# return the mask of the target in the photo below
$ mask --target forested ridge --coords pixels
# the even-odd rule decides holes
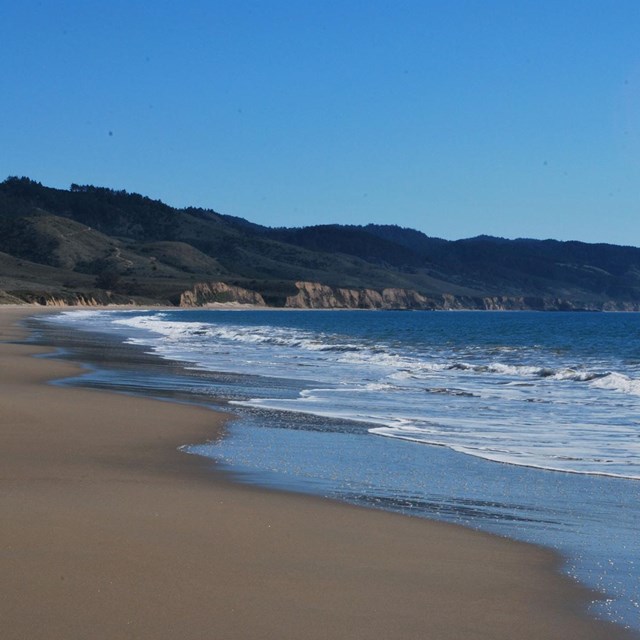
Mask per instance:
[[[553,308],[557,299],[557,308],[633,308],[640,303],[640,249],[635,247],[550,240],[506,239],[487,236],[451,241],[431,237],[422,232],[393,225],[319,225],[297,228],[271,228],[211,210],[190,207],[178,209],[142,195],[101,187],[72,184],[68,190],[50,188],[27,178],[10,177],[0,184],[0,296],[5,301],[45,299],[52,296],[72,300],[74,295],[97,300],[169,303],[178,299],[180,293],[202,282],[222,282],[260,293],[268,304],[278,305],[297,292],[295,282],[313,282],[335,288],[383,290],[392,288],[408,290],[424,296],[453,296],[472,308],[482,308],[484,299],[519,298],[521,308]]]

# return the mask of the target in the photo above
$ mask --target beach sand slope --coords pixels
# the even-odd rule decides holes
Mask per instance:
[[[419,639],[607,639],[632,637],[615,627],[589,619],[581,611],[590,594],[556,572],[557,558],[545,550],[449,525],[344,505],[320,499],[239,486],[200,459],[177,451],[177,446],[223,436],[224,417],[208,409],[105,392],[52,386],[45,381],[78,373],[71,363],[33,357],[43,349],[13,342],[22,336],[15,322],[35,309],[0,309],[0,581],[0,635],[4,640],[141,639]]]

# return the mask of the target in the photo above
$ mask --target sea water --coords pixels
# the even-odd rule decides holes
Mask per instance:
[[[450,521],[550,547],[563,554],[566,572],[605,595],[593,607],[596,614],[640,630],[640,314],[467,312],[251,311],[99,311],[65,312],[46,321],[109,336],[111,345],[123,342],[173,364],[161,374],[146,367],[109,368],[97,364],[82,383],[229,404],[239,416],[222,441],[189,445],[185,450],[214,459],[244,481],[324,495],[360,504]]]

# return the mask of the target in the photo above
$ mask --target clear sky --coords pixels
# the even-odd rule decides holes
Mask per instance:
[[[640,245],[640,2],[636,0],[487,0],[355,1],[294,0],[126,1],[3,1],[0,13],[0,180],[9,175],[28,176],[49,186],[68,188],[72,182],[135,191],[177,206],[198,205],[275,227],[330,223],[390,223],[417,228],[432,236],[454,239],[485,233],[498,236],[572,239]]]

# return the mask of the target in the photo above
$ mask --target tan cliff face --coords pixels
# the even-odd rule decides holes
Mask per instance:
[[[381,290],[332,287],[318,283],[300,281],[295,283],[298,292],[286,299],[285,308],[328,309],[342,308],[356,309],[435,310],[482,310],[505,311],[528,310],[551,311],[640,311],[640,304],[630,302],[626,303],[607,301],[602,303],[573,301],[555,297],[499,296],[484,297],[458,296],[451,294],[435,294],[429,297],[414,290],[399,288],[386,288]]]
[[[477,297],[448,294],[425,295],[414,290],[400,288],[364,289],[333,287],[315,282],[299,281],[294,284],[298,292],[285,298],[283,307],[291,309],[353,309],[386,310],[476,310],[509,311],[527,310],[548,311],[640,311],[640,304],[633,302],[604,301],[600,302],[568,300],[556,297],[498,296]],[[243,305],[267,308],[267,303],[259,292],[221,282],[202,282],[173,296],[170,303],[183,308],[206,307],[215,307],[222,304]],[[23,303],[50,306],[93,306],[119,304],[145,304],[140,301],[108,291],[83,293],[66,291],[33,293],[19,296],[14,292],[0,291],[0,304]]]
[[[0,291],[0,304],[5,304],[9,303],[18,304],[29,304],[52,307],[68,307],[72,306],[87,307],[93,307],[113,305],[135,305],[136,301],[130,298],[123,296],[114,296],[109,292],[100,292],[97,294],[63,291],[53,292],[36,292],[30,293],[19,298],[15,296],[11,296]]]
[[[65,307],[68,306],[86,306],[90,307],[99,306],[103,303],[96,301],[93,297],[78,295],[70,299],[65,299],[53,296],[44,298],[39,303],[45,306]]]
[[[183,307],[200,307],[213,304],[228,303],[248,304],[258,306],[267,306],[261,294],[254,291],[231,285],[221,282],[211,282],[209,283],[198,283],[191,289],[180,294],[178,306]]]
[[[380,291],[372,289],[355,289],[336,287],[332,287],[318,283],[300,281],[295,283],[298,293],[286,298],[285,307],[292,308],[328,309],[337,308],[364,309],[419,309],[430,308],[429,301],[426,297],[414,291],[405,289],[387,288]]]
[[[327,309],[334,308],[360,308],[360,292],[353,290],[338,288],[335,289],[323,284],[312,282],[296,282],[295,285],[298,290],[298,294],[286,297],[285,308],[292,308]]]

